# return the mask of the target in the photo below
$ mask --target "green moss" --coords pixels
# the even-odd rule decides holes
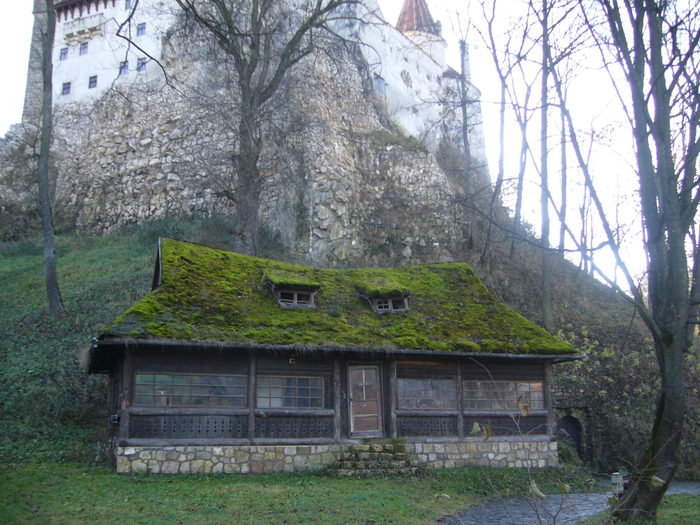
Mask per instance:
[[[308,269],[301,269],[296,272],[274,269],[266,270],[264,275],[265,279],[276,285],[295,286],[313,288],[317,288],[322,285],[306,274],[309,273]]]
[[[556,353],[574,353],[575,349],[527,320],[496,300],[466,264],[454,263],[416,266],[401,268],[333,270],[308,267],[242,255],[184,242],[165,239],[161,242],[162,285],[142,299],[115,321],[105,332],[104,336],[237,343],[280,344],[301,344],[322,346],[442,351],[547,354]],[[318,287],[314,309],[280,308],[265,280],[280,284]],[[374,313],[362,294],[373,296],[402,294],[409,297],[410,311],[394,315]]]
[[[382,297],[394,297],[399,296],[404,297],[409,294],[408,289],[390,276],[391,269],[381,269],[379,275],[364,275],[364,280],[359,280],[356,284],[357,289],[363,294],[371,298]]]

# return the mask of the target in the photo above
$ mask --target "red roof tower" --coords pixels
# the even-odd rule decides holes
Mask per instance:
[[[396,28],[403,33],[412,32],[422,32],[440,36],[439,25],[434,22],[426,3],[425,0],[405,0],[397,23]]]

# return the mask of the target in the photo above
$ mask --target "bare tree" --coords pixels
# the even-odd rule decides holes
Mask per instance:
[[[329,21],[347,16],[339,10],[360,4],[360,0],[303,0],[288,3],[277,0],[175,0],[185,15],[193,20],[207,35],[211,36],[231,62],[238,93],[238,146],[232,156],[237,180],[235,190],[229,194],[235,203],[243,250],[253,254],[258,252],[259,214],[262,180],[259,162],[264,145],[265,115],[266,106],[279,89],[288,72],[316,49],[321,39],[330,32]]]
[[[511,75],[516,67],[522,67],[521,63],[530,51],[533,43],[527,39],[530,12],[528,11],[522,22],[521,26],[508,29],[505,33],[502,44],[497,43],[498,35],[502,32],[496,26],[498,0],[480,0],[481,13],[486,24],[485,31],[476,30],[488,49],[499,79],[499,151],[497,176],[490,202],[488,214],[492,217],[495,204],[499,201],[505,175],[505,120],[507,105],[507,94],[513,100],[518,98],[510,87],[512,83]],[[521,125],[522,137],[526,138],[529,91],[526,93],[524,110],[525,118],[521,119],[519,102],[512,101],[513,108],[518,115],[518,120]],[[523,178],[519,177],[516,191],[518,196],[516,207],[516,225],[520,217],[520,210],[522,203],[522,190]],[[493,221],[489,221],[486,237],[481,257],[482,263],[485,258],[489,248]],[[526,157],[524,153],[521,157],[523,168],[521,172],[523,176]],[[528,143],[524,139],[524,144],[526,148]]]
[[[64,311],[59,285],[54,244],[54,231],[50,192],[50,152],[53,130],[52,93],[53,87],[52,80],[53,68],[52,57],[55,34],[56,18],[56,13],[53,0],[45,0],[44,13],[37,19],[42,21],[41,40],[42,104],[40,131],[39,154],[37,174],[38,194],[38,204],[42,225],[45,264],[46,270],[46,287],[49,309],[52,314],[58,314]]]
[[[540,188],[542,263],[541,282],[542,288],[542,303],[543,325],[550,332],[553,328],[552,285],[551,274],[551,258],[549,237],[550,233],[549,214],[549,201],[548,160],[549,156],[548,141],[548,115],[549,109],[548,90],[549,76],[551,64],[550,41],[550,0],[541,0],[541,9],[537,10],[541,27],[541,49],[542,53],[540,75],[541,84],[540,97]]]
[[[698,169],[700,110],[700,14],[692,5],[656,0],[579,0],[580,9],[627,116],[635,151],[635,166],[643,221],[644,245],[647,256],[647,291],[635,279],[625,263],[618,236],[609,219],[576,135],[571,112],[564,106],[572,144],[592,203],[605,233],[607,243],[626,281],[627,290],[623,290],[613,279],[607,278],[636,308],[652,335],[661,381],[656,413],[647,448],[633,473],[631,482],[613,516],[618,520],[652,519],[677,467],[676,450],[680,442],[686,410],[684,359],[692,343],[700,302],[700,254],[695,243],[697,207],[700,200]],[[561,80],[554,69],[553,74],[559,97],[562,102]]]

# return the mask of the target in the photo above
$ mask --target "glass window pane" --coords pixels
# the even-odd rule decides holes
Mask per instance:
[[[529,404],[531,409],[544,409],[543,384],[539,382],[493,381],[463,381],[464,409],[479,410],[514,411],[519,409],[519,399]]]
[[[322,378],[287,376],[258,376],[258,388],[256,393],[259,407],[278,408],[308,408],[322,406],[323,391],[322,386]],[[316,388],[309,388],[315,384]]]
[[[189,374],[136,374],[134,403],[139,405],[164,406],[245,406],[246,394],[246,376],[197,375]],[[230,383],[236,384],[241,386],[226,386]],[[153,394],[145,398],[144,394]]]
[[[423,379],[399,378],[398,382],[399,408],[410,409],[430,409],[434,410],[451,409],[457,407],[456,398],[456,385],[454,379]]]

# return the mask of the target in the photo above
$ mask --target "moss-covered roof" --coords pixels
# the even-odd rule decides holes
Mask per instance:
[[[133,339],[211,342],[230,344],[305,345],[330,348],[385,349],[526,354],[573,354],[575,349],[524,318],[498,300],[480,281],[469,266],[463,263],[452,263],[376,269],[321,269],[253,257],[185,242],[163,239],[160,246],[162,284],[120,316],[102,335],[101,339]],[[318,286],[313,309],[280,308],[267,281],[278,284]],[[410,311],[397,314],[376,314],[363,295],[375,296],[382,293],[409,296]]]

